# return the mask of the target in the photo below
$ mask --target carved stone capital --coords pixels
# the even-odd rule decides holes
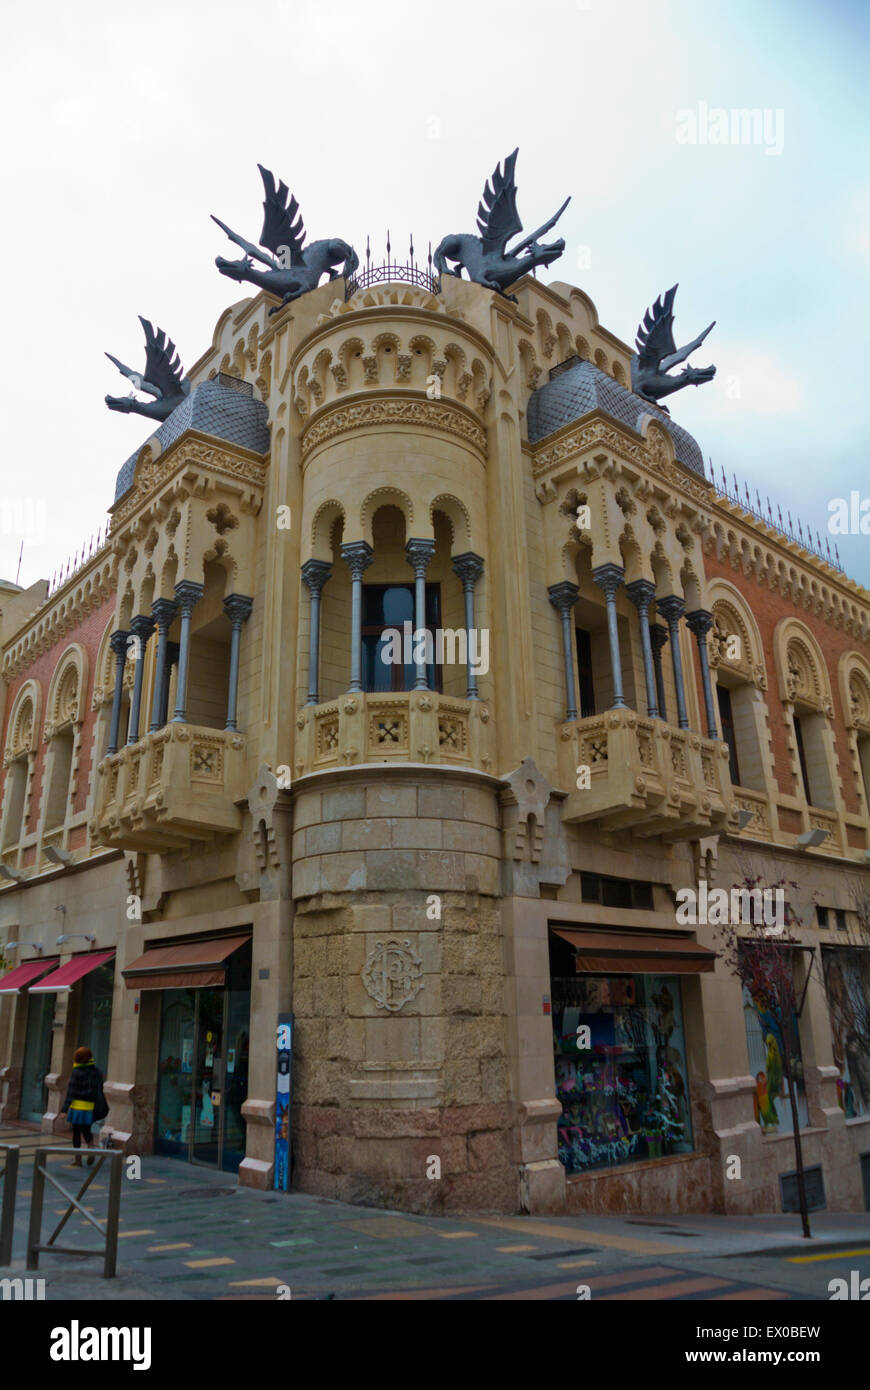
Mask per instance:
[[[712,613],[706,610],[700,609],[686,615],[686,625],[700,642],[705,639],[713,624],[713,618]]]
[[[374,553],[372,548],[366,541],[356,541],[342,544],[341,549],[342,557],[349,568],[353,579],[361,579],[363,572],[373,563]]]
[[[149,615],[137,615],[132,618],[130,624],[131,632],[139,639],[143,646],[147,643],[150,637],[154,632],[156,624],[154,618]]]
[[[322,590],[332,573],[332,565],[328,562],[312,558],[306,561],[301,568],[301,577],[303,582],[307,587],[312,598],[321,594]]]
[[[677,595],[669,595],[657,601],[657,609],[671,626],[675,626],[683,614],[685,605],[683,598]]]
[[[645,616],[655,596],[656,587],[653,581],[640,579],[626,585],[626,593],[629,599],[638,610],[641,617]]]
[[[174,591],[183,617],[190,617],[192,610],[204,593],[204,585],[188,580],[182,580],[175,585]]]
[[[253,606],[253,599],[240,594],[232,594],[225,597],[223,603],[224,611],[231,621],[234,627],[247,621],[250,616]]]
[[[152,615],[161,633],[165,635],[178,613],[178,604],[172,599],[158,598],[152,602]]]
[[[563,618],[571,611],[579,596],[579,586],[569,581],[548,587],[548,594],[549,600]]]
[[[452,564],[453,572],[459,577],[465,587],[474,587],[483,572],[484,566],[484,559],[473,552],[467,552],[453,557]]]
[[[613,563],[605,563],[592,571],[593,582],[604,591],[606,599],[610,599],[614,597],[618,589],[624,582],[625,573],[623,568]]]
[[[652,622],[650,625],[650,640],[654,651],[661,651],[669,640],[669,634],[667,628],[657,622]]]
[[[414,570],[416,578],[424,575],[435,552],[435,539],[411,539],[407,540],[405,551],[407,560]]]
[[[122,630],[116,630],[110,637],[109,644],[112,651],[117,658],[126,658],[129,632]]]

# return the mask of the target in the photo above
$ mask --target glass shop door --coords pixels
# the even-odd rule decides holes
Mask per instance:
[[[22,1120],[40,1124],[47,1105],[47,1092],[44,1078],[50,1069],[52,1046],[52,1028],[56,997],[54,993],[28,994],[26,1032],[23,1062],[19,1115]]]

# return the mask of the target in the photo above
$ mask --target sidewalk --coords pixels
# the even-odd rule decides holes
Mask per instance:
[[[43,1253],[35,1276],[46,1279],[46,1299],[156,1299],[275,1298],[279,1285],[290,1289],[292,1298],[454,1296],[490,1289],[534,1286],[545,1277],[566,1280],[666,1263],[667,1270],[707,1272],[736,1285],[747,1276],[738,1257],[776,1255],[782,1263],[770,1269],[770,1278],[782,1288],[787,1257],[870,1248],[870,1213],[818,1213],[811,1216],[812,1240],[802,1240],[798,1216],[604,1217],[600,1216],[432,1218],[357,1207],[305,1194],[258,1192],[238,1187],[235,1177],[163,1158],[142,1159],[142,1178],[123,1181],[117,1279],[103,1280],[101,1260]],[[12,1267],[0,1270],[0,1277],[23,1277],[33,1160],[22,1154]],[[61,1242],[100,1249],[94,1229],[76,1215],[65,1228]],[[51,1170],[68,1191],[76,1192],[88,1170],[73,1169],[60,1157],[52,1159]],[[83,1202],[97,1220],[105,1214],[106,1173],[94,1180]],[[66,1208],[60,1194],[47,1188],[43,1224],[45,1239]],[[16,1142],[7,1131],[0,1140]]]

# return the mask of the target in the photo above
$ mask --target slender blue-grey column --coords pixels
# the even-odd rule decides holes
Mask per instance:
[[[472,633],[475,629],[474,606],[474,588],[483,571],[484,565],[483,558],[473,552],[466,552],[453,558],[452,568],[463,584],[468,657],[467,676],[467,700],[479,699],[476,674],[471,658]]]
[[[659,716],[663,721],[667,721],[667,715],[662,666],[662,650],[668,641],[668,633],[666,627],[656,622],[649,624],[649,634],[653,655]]]
[[[166,661],[164,673],[163,688],[161,698],[159,728],[165,726],[169,717],[169,700],[172,668],[177,665],[179,657],[179,644],[168,641],[166,652]]]
[[[601,588],[605,595],[614,696],[612,708],[623,708],[627,707],[624,699],[616,606],[616,592],[624,581],[624,570],[616,564],[609,563],[596,568],[592,573],[593,581]]]
[[[152,602],[152,616],[157,626],[157,649],[152,706],[152,715],[149,732],[157,732],[164,721],[163,711],[165,706],[164,693],[167,665],[168,631],[178,612],[178,606],[173,600],[160,598]]]
[[[321,598],[322,591],[332,572],[332,567],[330,563],[312,558],[304,563],[301,570],[301,578],[309,591],[311,603],[310,617],[309,668],[307,705],[316,705],[318,701],[318,688]]]
[[[435,539],[409,539],[405,548],[407,561],[413,567],[415,576],[415,651],[417,646],[417,634],[422,634],[426,628],[425,578],[427,569],[435,550]],[[427,690],[426,660],[424,651],[423,660],[415,662],[415,690]]]
[[[684,600],[676,595],[671,595],[657,601],[657,608],[668,624],[677,703],[678,725],[682,730],[689,727],[686,707],[684,682],[679,637],[679,622],[684,610]]]
[[[707,736],[711,739],[719,739],[711,681],[707,643],[707,635],[713,623],[712,612],[700,609],[686,615],[686,624],[695,637],[698,649],[707,721]]]
[[[110,636],[110,647],[115,656],[115,677],[109,739],[107,754],[115,754],[118,750],[121,705],[123,690],[123,677],[127,654],[127,645],[129,633],[123,630],[117,630]]]
[[[342,544],[341,553],[351,572],[352,588],[352,606],[351,623],[352,629],[351,668],[351,680],[348,688],[349,692],[362,692],[361,674],[362,668],[362,576],[365,570],[373,562],[374,552],[365,540]]]
[[[191,615],[194,607],[204,592],[203,586],[193,581],[183,580],[176,584],[174,590],[181,614],[181,623],[176,698],[176,705],[172,722],[186,722],[187,718],[186,710],[189,656]]]
[[[231,640],[230,663],[227,703],[227,719],[224,731],[237,731],[238,682],[241,629],[251,614],[253,603],[251,598],[237,594],[224,597],[223,608],[231,623]]]
[[[566,722],[577,720],[577,708],[575,698],[573,643],[571,627],[571,612],[579,594],[579,586],[569,581],[548,587],[548,599],[556,609],[561,619],[566,696]]]
[[[649,606],[655,595],[655,585],[652,581],[639,579],[626,586],[627,595],[638,611],[647,700],[648,717],[658,718],[658,709],[656,697],[656,682],[650,637],[648,614]]]
[[[135,744],[139,738],[140,713],[147,643],[155,628],[155,620],[149,615],[138,615],[132,618],[130,628],[136,639],[136,657],[134,671],[134,684],[131,705],[127,744]]]

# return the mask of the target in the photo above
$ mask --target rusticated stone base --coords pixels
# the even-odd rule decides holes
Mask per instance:
[[[19,1117],[22,1070],[21,1066],[8,1066],[0,1069],[0,1122],[8,1122]]]
[[[705,1155],[691,1154],[616,1167],[567,1178],[566,1203],[568,1213],[675,1215],[682,1214],[709,1213],[711,1209],[710,1192],[711,1179],[709,1158]]]
[[[514,1158],[510,1105],[494,1104],[405,1110],[382,1107],[354,1108],[296,1106],[293,1117],[294,1153],[293,1185],[295,1189],[363,1205],[390,1208],[425,1214],[514,1213],[519,1210],[519,1176]]]
[[[144,1155],[153,1153],[154,1112],[156,1097],[156,1085],[120,1083],[107,1080],[104,1084],[104,1094],[109,1107],[109,1113],[103,1124],[105,1129],[112,1134],[114,1147],[130,1154]]]

